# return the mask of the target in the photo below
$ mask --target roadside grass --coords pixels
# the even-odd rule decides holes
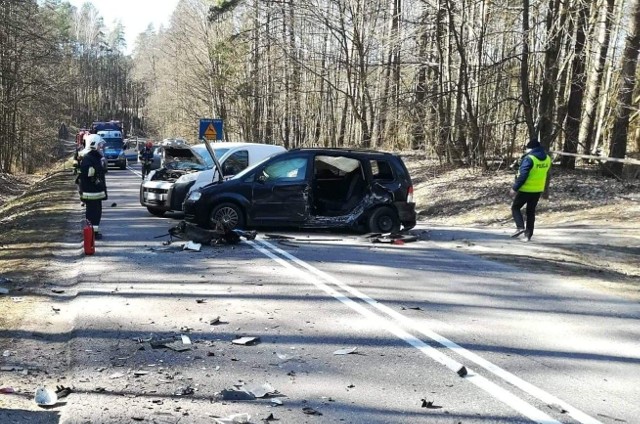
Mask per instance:
[[[69,230],[69,217],[73,210],[78,208],[75,179],[67,163],[61,163],[52,169],[23,194],[0,206],[0,276],[9,279],[11,283],[2,285],[10,290],[10,295],[0,295],[0,329],[15,328],[29,308],[29,302],[19,303],[12,301],[11,297],[18,296],[46,283],[48,278],[47,266],[60,242],[64,239]]]

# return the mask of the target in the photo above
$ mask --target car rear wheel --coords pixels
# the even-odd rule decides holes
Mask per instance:
[[[240,207],[232,203],[224,203],[215,207],[212,211],[210,217],[210,222],[211,228],[215,228],[217,222],[221,222],[227,229],[242,229],[244,226],[244,216]]]
[[[390,233],[399,232],[401,224],[398,215],[391,207],[383,206],[373,211],[369,218],[368,223],[369,231],[373,233]]]
[[[148,211],[153,215],[159,217],[163,217],[165,213],[166,212],[162,209],[151,207],[147,207]]]

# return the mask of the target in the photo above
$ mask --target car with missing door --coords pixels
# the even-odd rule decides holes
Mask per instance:
[[[244,170],[223,184],[211,184],[190,193],[184,203],[185,221],[206,228],[214,228],[219,221],[230,228],[260,227],[317,228],[343,228],[366,232],[386,233],[413,228],[417,223],[411,178],[402,160],[398,155],[370,150],[312,149],[292,149]]]
[[[190,190],[197,189],[217,180],[221,180],[214,162],[206,148],[205,144],[191,145],[174,141],[164,142],[160,149],[161,153],[161,167],[150,172],[140,187],[140,203],[147,208],[150,213],[157,216],[162,216],[167,212],[182,212],[182,206],[185,199]],[[240,172],[249,166],[255,164],[269,156],[286,151],[282,146],[257,143],[233,142],[219,142],[210,144],[214,153],[222,168],[223,178],[228,178]]]

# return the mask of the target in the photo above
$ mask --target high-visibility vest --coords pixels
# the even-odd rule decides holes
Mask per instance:
[[[520,187],[519,191],[530,193],[540,193],[544,192],[548,172],[551,166],[551,159],[548,154],[544,160],[539,159],[533,155],[527,155],[533,161],[533,165],[524,184]]]

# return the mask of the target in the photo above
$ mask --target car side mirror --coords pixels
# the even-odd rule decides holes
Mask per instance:
[[[262,173],[256,177],[256,181],[263,183],[267,180],[267,176],[263,173]]]

